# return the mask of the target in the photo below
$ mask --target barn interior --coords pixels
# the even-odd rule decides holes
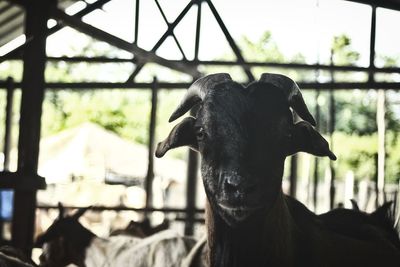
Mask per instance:
[[[283,186],[286,193],[300,200],[317,214],[338,207],[351,207],[350,199],[355,199],[363,210],[369,211],[388,201],[393,201],[395,211],[399,210],[400,153],[398,133],[400,129],[400,32],[400,0],[394,0],[332,0],[243,1],[180,0],[173,4],[167,1],[81,0],[0,0],[0,88],[1,108],[0,211],[0,238],[2,243],[14,246],[31,255],[35,237],[47,228],[57,215],[57,203],[61,202],[70,211],[90,206],[85,223],[100,235],[106,236],[112,231],[125,226],[130,220],[141,221],[148,219],[153,226],[166,221],[186,235],[199,235],[203,231],[205,197],[199,171],[199,158],[196,152],[183,148],[163,159],[154,159],[155,145],[172,129],[167,119],[192,81],[207,74],[227,71],[236,80],[244,84],[257,80],[262,72],[283,73],[294,79],[302,90],[307,103],[317,122],[317,127],[329,141],[338,158],[337,163],[299,153],[287,159]]]

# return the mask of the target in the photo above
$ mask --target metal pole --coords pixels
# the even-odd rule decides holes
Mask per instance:
[[[10,163],[11,140],[12,120],[13,101],[14,97],[14,82],[13,78],[9,77],[7,80],[7,98],[6,107],[5,111],[6,111],[5,125],[4,146],[4,165],[3,170],[5,171],[9,171]]]
[[[135,13],[135,25],[134,40],[134,44],[138,45],[138,40],[139,28],[139,24],[140,4],[140,0],[136,0]]]
[[[158,85],[157,80],[154,76],[152,86],[151,91],[152,89],[152,96],[151,100],[152,106],[151,105],[150,124],[149,129],[148,162],[148,167],[147,174],[145,182],[146,198],[146,208],[152,207],[152,187],[154,176],[154,149],[155,137],[156,121],[157,105],[158,101],[157,97],[158,91]],[[147,213],[144,214],[147,216]]]
[[[369,82],[373,82],[374,80],[374,74],[373,70],[375,69],[375,51],[376,27],[376,6],[372,6],[371,22],[370,35],[370,48],[369,67]]]
[[[198,1],[197,4],[198,8],[197,13],[196,30],[195,47],[194,60],[198,60],[199,49],[200,39],[201,24],[202,8],[202,1]]]
[[[198,165],[199,165],[198,154],[191,150],[189,150],[188,159],[187,179],[186,192],[186,200],[187,220],[185,226],[185,232],[184,230],[185,235],[193,235],[194,231],[195,214],[196,204],[197,181]],[[191,110],[191,115],[195,115],[195,108]]]
[[[332,151],[333,149],[333,135],[335,128],[335,122],[336,118],[335,113],[335,107],[334,90],[330,89],[332,90],[329,90],[329,98],[330,102],[329,107],[329,123],[330,145]],[[335,206],[335,196],[336,192],[335,183],[335,170],[334,166],[333,161],[329,160],[330,182],[330,209],[333,209]],[[334,76],[334,72],[330,70],[331,82],[333,85],[335,81]],[[333,65],[333,58],[334,52],[332,48],[331,50],[331,55],[330,57],[331,65]]]
[[[18,154],[18,170],[17,172],[20,176],[19,187],[22,184],[32,184],[32,179],[37,179],[40,133],[41,124],[42,104],[44,97],[45,83],[46,44],[47,30],[47,22],[50,17],[50,9],[56,6],[56,1],[51,0],[39,1],[26,1],[25,32],[28,42],[25,47],[23,57],[24,61],[21,91],[22,91],[21,102],[19,131]],[[22,189],[20,187],[14,191],[14,205],[12,227],[12,241],[13,245],[22,250],[25,254],[30,256],[33,243],[36,205],[36,194],[37,188],[28,188]]]
[[[378,90],[377,105],[377,112],[376,116],[378,135],[378,147],[377,170],[377,203],[382,205],[385,200],[384,190],[385,180],[385,160],[386,156],[385,141],[385,90]]]
[[[319,175],[318,170],[319,172],[319,158],[315,156],[314,163],[314,172],[313,177],[314,175],[313,184],[313,197],[314,211],[318,210],[317,209],[318,201],[318,189]],[[316,90],[315,101],[316,105],[315,110],[316,129],[319,130],[320,116],[320,107],[318,103],[318,99],[320,95],[320,90],[318,89]]]

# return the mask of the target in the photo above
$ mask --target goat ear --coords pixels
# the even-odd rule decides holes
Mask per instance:
[[[352,210],[356,211],[360,211],[360,209],[357,202],[353,199],[350,199],[352,206]]]
[[[61,219],[64,217],[64,213],[65,211],[63,206],[61,202],[58,202],[58,207],[59,213],[58,218]]]
[[[86,211],[92,207],[93,206],[89,206],[89,207],[79,209],[76,213],[71,216],[73,219],[78,220]]]
[[[332,160],[336,160],[336,156],[333,153],[329,148],[328,142],[314,129],[311,124],[305,121],[302,121],[295,124],[292,129],[291,137],[291,141],[288,148],[287,155],[291,155],[300,151],[309,153],[318,156],[328,156]]]
[[[174,127],[166,139],[158,144],[156,150],[155,155],[159,158],[165,155],[166,152],[171,149],[183,146],[188,146],[193,149],[197,151],[198,147],[197,141],[194,129],[195,118],[191,117],[187,117]]]
[[[382,206],[378,207],[375,211],[371,213],[371,217],[375,218],[375,219],[383,221],[388,218],[390,218],[391,215],[390,210],[391,212],[391,207],[393,203],[394,202],[391,201],[384,203]]]

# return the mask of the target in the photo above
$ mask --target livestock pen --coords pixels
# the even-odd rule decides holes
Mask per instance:
[[[141,142],[147,144],[134,152],[115,152],[125,156],[124,166],[131,164],[140,171],[125,176],[112,170],[102,170],[94,175],[104,182],[120,186],[114,191],[104,189],[105,201],[87,197],[84,201],[67,203],[66,209],[77,209],[92,205],[91,209],[96,215],[103,211],[125,211],[135,219],[150,217],[156,212],[180,223],[186,235],[194,235],[194,225],[204,223],[204,197],[198,177],[198,156],[194,151],[183,152],[177,157],[187,161],[187,169],[174,160],[169,161],[172,170],[185,178],[172,177],[172,183],[180,182],[181,201],[159,202],[156,198],[166,192],[155,192],[154,184],[162,184],[161,175],[174,176],[158,169],[161,161],[154,160],[155,144],[167,127],[160,119],[170,115],[164,103],[170,101],[174,103],[196,79],[212,72],[229,72],[234,79],[244,84],[258,80],[262,72],[284,73],[294,79],[302,90],[321,131],[330,142],[334,152],[341,149],[337,164],[301,155],[293,155],[285,172],[283,186],[286,193],[299,199],[312,210],[322,212],[341,205],[348,207],[350,198],[356,198],[362,209],[371,210],[385,201],[392,200],[398,209],[400,162],[395,156],[397,144],[396,126],[400,118],[398,104],[400,64],[398,60],[400,53],[385,45],[388,39],[399,46],[399,37],[395,25],[399,20],[400,1],[396,0],[378,1],[361,0],[355,1],[289,1],[275,11],[289,11],[276,24],[261,20],[265,16],[275,16],[272,2],[253,1],[246,4],[207,0],[179,1],[175,6],[160,0],[149,1],[91,0],[48,0],[37,3],[25,0],[1,0],[0,5],[0,84],[3,103],[1,117],[4,121],[1,133],[3,137],[3,169],[0,175],[2,218],[0,230],[4,243],[11,244],[30,254],[38,215],[54,211],[67,190],[59,189],[40,168],[40,158],[46,150],[40,146],[41,136],[59,120],[78,111],[73,110],[52,118],[47,117],[46,99],[52,98],[55,104],[63,93],[78,95],[75,100],[82,98],[83,93],[103,94],[110,101],[124,92],[131,94],[145,93],[146,111],[135,110],[135,118],[147,116],[146,124],[139,126],[143,132]],[[280,30],[290,26],[282,46],[299,46],[299,51],[308,46],[316,50],[312,57],[295,54],[285,59],[277,44],[271,41],[274,27]],[[362,36],[354,41],[362,51],[352,51],[348,36],[326,36],[321,24],[328,28],[335,24],[337,19],[344,21],[341,30],[349,28],[348,35],[359,31]],[[351,139],[352,145],[361,142],[372,148],[367,151],[354,149],[362,156],[350,155],[346,149],[353,132],[362,131],[363,139]],[[353,128],[338,123],[342,116],[354,117],[358,114],[351,105],[365,108],[358,113],[368,115],[362,126],[347,118]],[[96,183],[85,184],[84,178],[73,175],[63,182],[79,188],[99,188]],[[140,195],[143,199],[139,205],[112,199],[121,192]],[[62,176],[61,170],[67,161],[49,162],[48,166],[56,165],[60,173],[55,172],[55,181]],[[333,5],[343,16],[328,16]],[[297,28],[295,19],[306,21],[305,28]],[[92,121],[102,125],[101,113]],[[118,127],[103,122],[106,127],[115,131]],[[270,34],[253,33],[257,27]],[[326,47],[327,40],[335,39],[330,47]],[[355,19],[351,11],[361,15],[360,19]],[[78,198],[78,194],[71,190],[71,198]],[[68,160],[79,157],[75,151]],[[173,101],[165,97],[169,93],[173,94]],[[110,158],[104,166],[111,169]],[[62,138],[58,145],[68,144]],[[79,104],[89,106],[90,100]],[[131,131],[138,131],[131,123]],[[122,142],[120,147],[131,147]],[[282,20],[291,21],[287,26]],[[245,17],[253,13],[255,18]],[[377,125],[366,129],[369,124]]]

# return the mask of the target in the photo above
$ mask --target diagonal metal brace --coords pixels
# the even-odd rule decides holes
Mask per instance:
[[[67,14],[59,9],[57,8],[51,11],[51,16],[64,24],[76,29],[81,32],[86,34],[94,38],[107,43],[118,48],[126,51],[132,53],[142,61],[145,62],[153,62],[158,64],[190,75],[194,77],[198,77],[201,73],[195,67],[186,65],[185,63],[177,62],[172,62],[153,53],[140,48],[134,43],[130,43],[113,35],[101,30],[82,21],[81,20]]]

